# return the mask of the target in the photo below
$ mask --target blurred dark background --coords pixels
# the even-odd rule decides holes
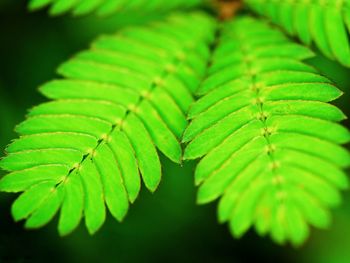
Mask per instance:
[[[180,167],[163,160],[164,177],[158,191],[154,194],[143,191],[136,204],[132,206],[124,224],[116,223],[109,215],[106,223],[98,233],[91,237],[82,225],[68,237],[60,238],[56,232],[57,219],[42,229],[31,231],[24,230],[21,223],[14,223],[10,215],[10,206],[15,196],[7,194],[0,194],[0,262],[162,262],[240,262],[317,263],[350,263],[350,192],[344,194],[344,205],[335,210],[333,224],[329,230],[313,230],[310,240],[301,248],[281,247],[273,244],[269,238],[260,238],[252,231],[239,240],[233,240],[226,225],[218,225],[216,218],[216,204],[201,206],[195,206],[195,188],[193,184],[193,175],[194,163]],[[49,18],[45,11],[30,13],[26,12],[26,1],[0,0],[0,144],[1,152],[14,136],[13,127],[23,119],[27,109],[45,100],[37,91],[38,86],[54,77],[57,66],[78,51],[88,47],[89,43],[99,34],[116,32],[120,27],[130,24],[135,24],[160,17],[147,17],[128,15],[116,16],[105,19],[90,17],[76,19],[69,16]],[[350,70],[319,56],[309,62],[315,66],[325,75],[334,80],[343,91],[350,94]],[[348,94],[336,103],[349,115],[350,111]]]

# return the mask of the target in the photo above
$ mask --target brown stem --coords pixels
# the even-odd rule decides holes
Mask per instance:
[[[242,1],[240,0],[215,0],[214,4],[219,12],[219,18],[222,20],[226,20],[230,19],[235,16],[236,12],[242,7]]]

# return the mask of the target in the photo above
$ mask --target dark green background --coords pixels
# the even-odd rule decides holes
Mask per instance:
[[[144,191],[132,207],[124,223],[118,223],[108,216],[106,223],[96,235],[91,237],[82,225],[70,236],[63,238],[59,237],[56,230],[57,219],[42,229],[31,231],[24,230],[21,223],[14,223],[10,215],[10,207],[15,195],[0,194],[0,262],[163,262],[265,262],[330,263],[350,263],[350,192],[344,194],[345,201],[343,206],[334,211],[334,220],[332,228],[328,230],[313,230],[310,240],[301,248],[281,247],[273,244],[269,238],[260,238],[252,231],[240,240],[234,240],[225,225],[218,225],[216,218],[216,204],[201,206],[195,206],[195,188],[193,184],[193,175],[194,163],[190,163],[181,168],[163,159],[164,177],[159,189],[154,195]],[[7,0],[0,0],[0,146],[1,150],[16,136],[13,131],[13,127],[24,118],[27,109],[45,100],[37,91],[37,87],[46,81],[55,77],[55,68],[77,51],[88,47],[88,43],[101,33],[111,33],[128,24],[135,24],[158,17],[125,16],[117,16],[106,19],[88,17],[75,19],[68,16],[56,18],[49,18],[45,11],[33,13],[26,12],[25,1]],[[350,71],[321,57],[309,61],[321,70],[323,74],[333,79],[343,91],[350,93]],[[338,103],[346,113],[350,113],[349,96],[345,95]]]

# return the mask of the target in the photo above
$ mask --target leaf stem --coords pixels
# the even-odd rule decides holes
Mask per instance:
[[[215,9],[219,11],[218,12],[219,19],[224,21],[233,18],[237,12],[243,5],[242,0],[215,0],[214,3]]]

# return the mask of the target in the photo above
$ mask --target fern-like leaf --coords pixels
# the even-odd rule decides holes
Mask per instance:
[[[307,48],[291,42],[282,33],[263,22],[247,17],[240,17],[224,25],[218,47],[213,56],[212,66],[209,70],[209,77],[205,80],[198,93],[203,96],[191,107],[189,115],[191,122],[184,135],[183,141],[188,143],[185,153],[185,159],[193,159],[203,157],[196,168],[195,181],[199,186],[198,203],[207,203],[221,197],[218,210],[220,223],[229,221],[233,235],[238,238],[254,225],[258,233],[262,235],[270,233],[275,241],[282,243],[289,241],[296,245],[301,244],[308,236],[308,224],[322,228],[327,227],[330,222],[329,208],[338,205],[341,200],[339,189],[345,189],[348,185],[348,180],[342,169],[350,165],[350,155],[340,144],[347,143],[350,138],[349,131],[337,123],[345,118],[344,114],[336,107],[328,103],[339,97],[341,93],[328,79],[318,74],[315,69],[301,62],[313,55]]]
[[[10,172],[0,182],[0,190],[8,192],[23,192],[13,204],[12,211],[15,220],[27,219],[26,228],[37,228],[47,223],[61,207],[58,229],[61,235],[67,234],[77,227],[83,215],[89,232],[93,233],[99,229],[105,220],[105,203],[113,216],[118,220],[122,220],[127,213],[129,202],[134,202],[140,190],[140,174],[148,190],[155,191],[161,179],[161,169],[156,147],[166,156],[175,162],[179,162],[182,154],[179,140],[187,124],[185,114],[193,100],[192,91],[196,89],[204,73],[209,55],[208,45],[213,38],[214,22],[204,14],[171,15],[166,21],[155,23],[148,26],[127,28],[115,35],[102,37],[93,43],[91,49],[80,53],[60,67],[58,71],[64,78],[52,81],[41,87],[42,93],[53,101],[39,105],[30,111],[28,119],[17,127],[17,131],[21,136],[7,148],[8,155],[1,161],[1,167]]]
[[[119,12],[141,10],[144,12],[163,12],[179,8],[186,9],[200,4],[203,0],[174,0],[170,1],[158,0],[31,0],[29,3],[29,10],[37,10],[50,5],[49,13],[52,15],[58,15],[69,12],[73,13],[75,15],[84,15],[92,13],[96,13],[97,15],[104,16]]]
[[[329,58],[335,59],[346,66],[350,66],[350,48],[348,36],[350,27],[350,1],[322,0],[314,0],[310,1],[298,0],[285,1],[277,0],[245,0],[249,7],[261,15],[268,16],[272,21],[285,29],[289,34],[298,36],[302,42],[308,45],[314,42],[323,54]]]

